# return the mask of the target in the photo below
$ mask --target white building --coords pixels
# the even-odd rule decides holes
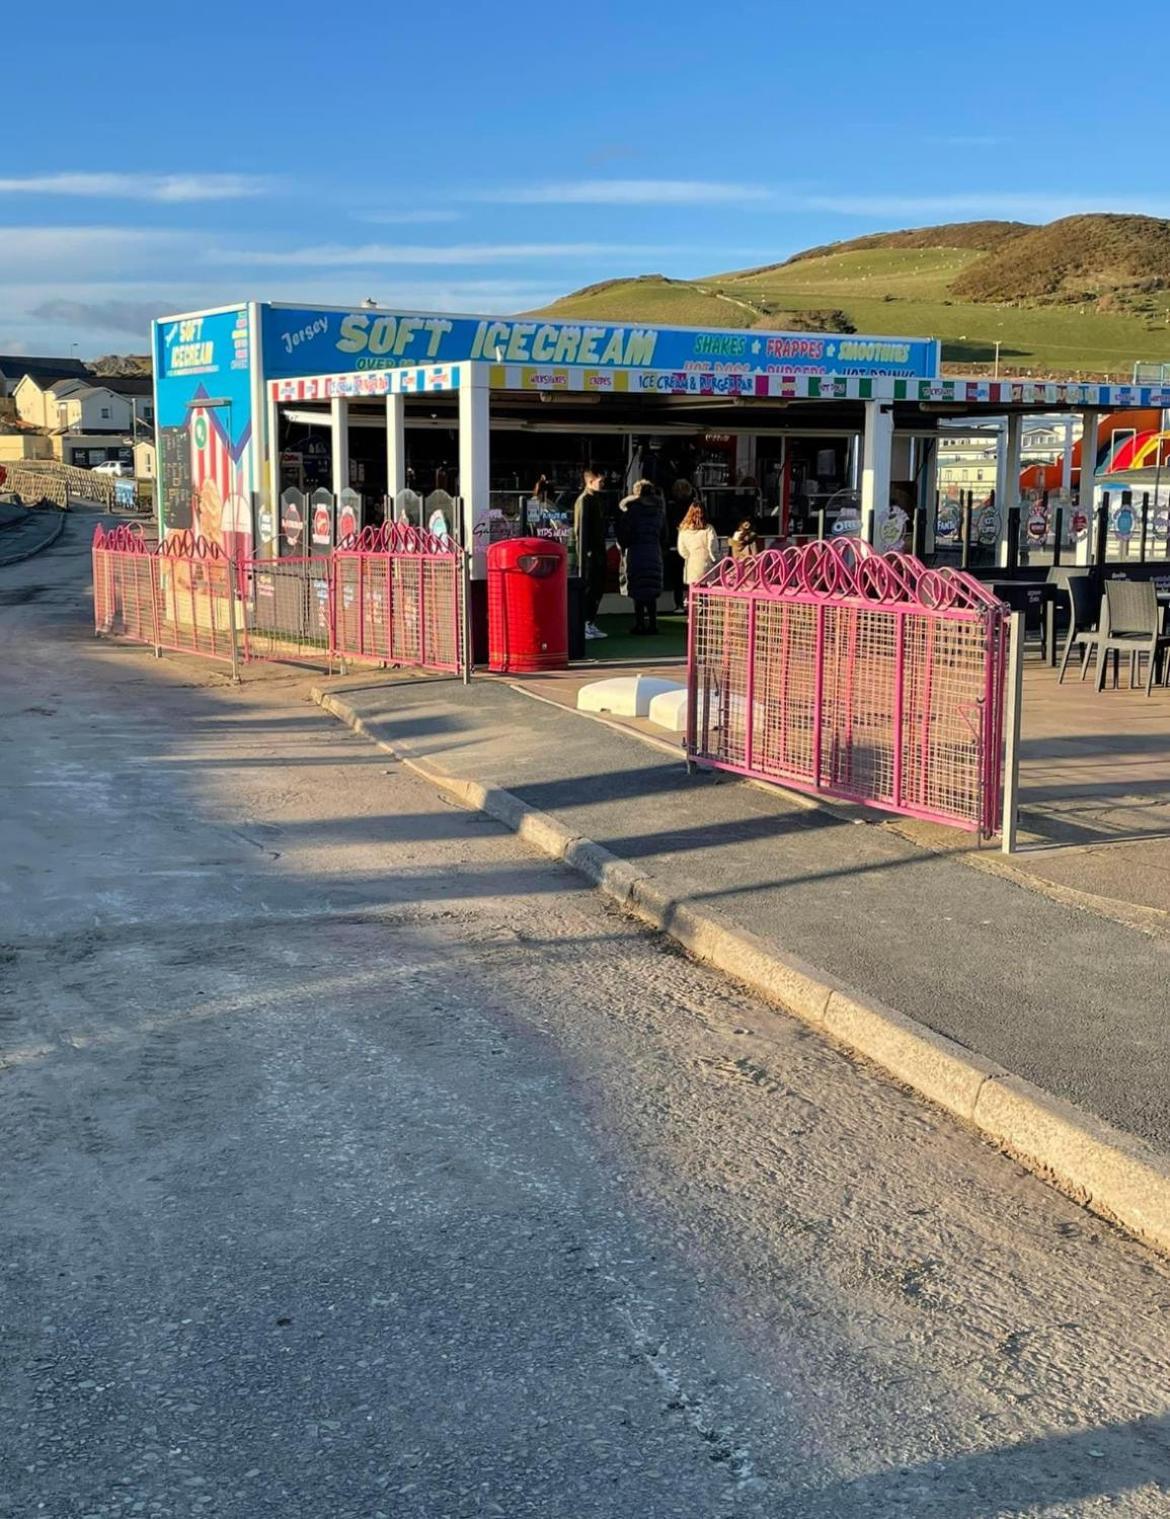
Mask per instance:
[[[87,433],[130,432],[135,416],[135,398],[121,395],[100,382],[74,378],[55,380],[47,383],[26,375],[16,386],[15,399],[18,416],[27,424],[51,432]]]

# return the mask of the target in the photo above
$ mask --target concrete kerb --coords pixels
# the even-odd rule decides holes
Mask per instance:
[[[341,696],[315,687],[311,699],[447,796],[508,826],[533,850],[573,867],[623,909],[674,939],[681,947],[822,1032],[848,1053],[868,1060],[912,1090],[968,1124],[1068,1196],[1162,1250],[1170,1252],[1170,1162],[1135,1138],[1038,1088],[913,1019],[879,1003],[776,948],[715,910],[672,895],[654,878],[506,790],[450,776],[431,763],[408,756],[374,734]]]
[[[56,522],[45,537],[34,546],[0,558],[0,568],[6,567],[27,561],[55,544],[63,534],[68,518],[67,512],[62,510],[58,512]]]

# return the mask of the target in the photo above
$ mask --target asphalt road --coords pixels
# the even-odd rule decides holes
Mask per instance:
[[[10,501],[0,500],[0,568],[23,560],[38,552],[42,546],[54,540],[62,525],[60,512],[54,507],[35,509],[17,505]]]
[[[134,1514],[240,1519],[386,1519],[917,1516],[1164,1515],[1170,1506],[1170,1270],[911,1097],[667,948],[488,820],[459,811],[304,701],[307,680],[282,672],[231,688],[213,668],[92,641],[85,622],[86,552],[81,519],[49,555],[0,573],[0,860],[0,1155],[0,1312],[0,1513],[61,1519]]]

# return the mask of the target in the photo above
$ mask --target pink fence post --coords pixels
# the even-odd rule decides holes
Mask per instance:
[[[427,664],[427,588],[426,563],[421,556],[414,561],[417,567],[418,589],[418,663],[423,665]]]
[[[754,736],[754,704],[756,661],[756,602],[753,598],[748,605],[747,628],[747,664],[745,688],[745,698],[746,720],[744,747],[744,762],[749,771],[753,764]]]
[[[905,613],[897,613],[895,619],[894,680],[893,709],[892,800],[895,808],[900,808],[903,800],[903,741],[905,662]]]
[[[151,556],[148,565],[148,582],[150,590],[153,640],[156,657],[161,658],[162,653],[161,606],[161,595],[160,562],[156,556]]]
[[[688,770],[690,769],[697,749],[698,698],[698,667],[695,657],[695,626],[699,603],[693,588],[687,610],[687,697],[685,747]]]
[[[814,678],[813,734],[812,745],[812,774],[814,785],[820,787],[822,776],[822,745],[824,694],[824,631],[825,607],[821,603],[816,610],[816,632]]]
[[[918,767],[921,787],[921,804],[926,805],[930,796],[929,777],[929,768],[931,717],[934,694],[933,688],[936,624],[930,621],[927,625],[926,648],[923,666],[922,697],[922,717]]]

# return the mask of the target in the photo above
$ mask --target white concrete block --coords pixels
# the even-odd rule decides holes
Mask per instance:
[[[677,682],[650,676],[639,675],[612,677],[585,685],[578,691],[577,710],[589,712],[606,712],[616,716],[648,716],[651,701],[657,696],[674,691],[686,692]]]
[[[651,722],[673,733],[682,733],[686,732],[688,696],[685,689],[680,688],[655,695],[649,703],[648,716]]]

